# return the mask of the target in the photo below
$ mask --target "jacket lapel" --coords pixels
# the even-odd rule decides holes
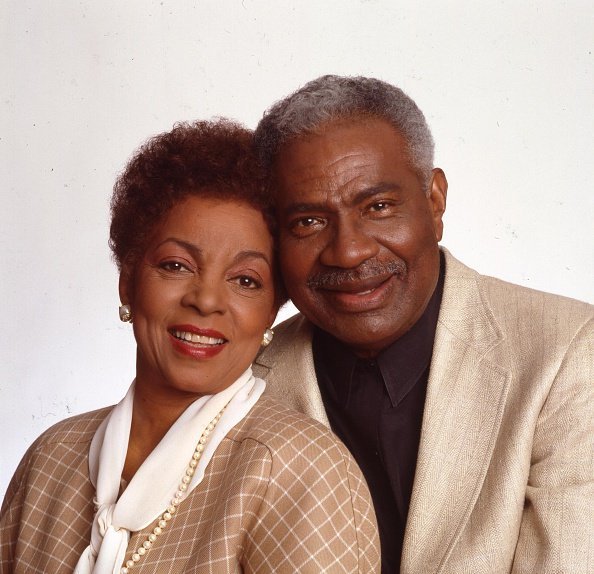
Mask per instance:
[[[415,479],[405,535],[401,574],[442,572],[444,564],[468,520],[478,496],[488,468],[502,418],[510,377],[509,369],[486,357],[503,338],[493,317],[480,292],[480,275],[462,265],[446,251],[446,279],[432,358]]]

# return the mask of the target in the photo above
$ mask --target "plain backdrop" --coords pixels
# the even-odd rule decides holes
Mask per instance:
[[[265,107],[313,78],[326,73],[375,76],[400,86],[416,100],[430,122],[437,145],[436,163],[445,170],[450,184],[443,242],[460,260],[484,273],[536,288],[592,302],[594,298],[593,258],[594,104],[594,9],[591,0],[558,0],[477,2],[473,0],[325,0],[65,1],[4,0],[0,6],[2,91],[0,114],[1,263],[0,496],[29,443],[45,428],[68,416],[117,402],[122,397],[134,374],[135,348],[130,326],[118,322],[117,274],[107,247],[109,196],[115,178],[137,146],[149,136],[169,129],[177,121],[228,115],[254,128]]]

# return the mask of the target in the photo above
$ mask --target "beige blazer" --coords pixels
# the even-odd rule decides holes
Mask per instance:
[[[549,574],[594,572],[594,307],[585,303],[531,290],[481,275],[463,265],[446,251],[446,277],[430,372],[414,486],[405,535],[401,574],[491,574],[504,573]],[[299,314],[277,328],[274,341],[259,357],[253,371],[269,383],[267,392],[275,392],[294,407],[328,424],[317,385],[311,350],[311,325]]]
[[[226,435],[209,463],[204,479],[181,504],[164,532],[132,572],[136,574],[210,574],[378,573],[380,559],[376,524],[368,490],[359,470],[344,446],[327,428],[268,397],[262,397],[246,417]],[[111,409],[104,409],[60,422],[41,436],[25,455],[8,489],[0,516],[0,573],[5,574],[71,574],[82,552],[89,543],[93,513],[94,489],[88,478],[88,449],[95,430]],[[146,530],[133,534],[129,546],[130,553],[142,543],[155,525],[151,524]]]

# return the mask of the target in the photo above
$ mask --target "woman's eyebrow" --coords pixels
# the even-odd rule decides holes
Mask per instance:
[[[269,259],[263,252],[255,250],[245,250],[236,254],[232,261],[235,263],[239,263],[249,259],[254,259],[254,258],[263,260],[268,266],[271,266],[271,263]]]
[[[233,263],[236,264],[245,260],[254,258],[263,260],[268,266],[272,266],[270,260],[263,252],[256,250],[242,250],[233,257]],[[198,256],[202,254],[203,250],[197,245],[187,241],[170,236],[157,245],[159,247],[167,243],[174,243],[184,248],[193,254]]]
[[[192,243],[185,240],[179,239],[175,237],[168,237],[159,243],[156,247],[158,248],[168,243],[173,243],[182,247],[188,251],[194,254],[199,255],[202,253],[202,249],[197,245]]]

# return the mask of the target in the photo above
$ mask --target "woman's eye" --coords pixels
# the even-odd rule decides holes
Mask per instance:
[[[183,264],[177,261],[165,261],[159,264],[159,266],[162,269],[166,271],[174,272],[189,271],[187,267]]]
[[[249,276],[242,275],[236,278],[237,283],[242,287],[250,289],[256,289],[261,287],[261,283],[255,279]]]

